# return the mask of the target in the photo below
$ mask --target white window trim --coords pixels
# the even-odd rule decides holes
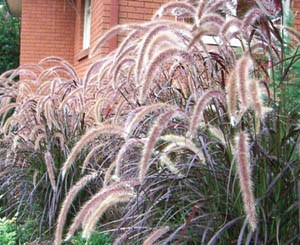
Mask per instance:
[[[84,14],[83,31],[83,47],[82,45],[83,50],[88,49],[90,45],[91,27],[91,0],[85,0],[84,9]]]

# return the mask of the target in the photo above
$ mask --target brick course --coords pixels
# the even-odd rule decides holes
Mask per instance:
[[[37,63],[39,60],[48,56],[58,56],[64,58],[74,66],[81,78],[89,65],[100,57],[108,53],[111,48],[107,43],[93,58],[88,58],[89,50],[82,50],[83,23],[84,13],[84,0],[70,0],[66,1],[60,0],[22,0],[21,49],[20,64],[31,63]],[[149,20],[154,12],[164,3],[169,0],[91,0],[91,30],[90,47],[93,47],[102,34],[116,23],[121,24],[136,22],[143,22]],[[300,32],[300,13],[296,14],[300,7],[300,0],[293,0],[291,6],[296,16],[294,24],[296,29]],[[111,5],[113,2],[118,4],[118,18],[112,17],[114,11]],[[119,35],[115,43],[120,43],[124,36]]]
[[[68,4],[68,1],[54,0],[22,0],[22,11],[21,34],[21,51],[20,62],[21,64],[32,63],[36,63],[40,60],[48,56],[59,56],[71,63],[73,62],[74,48],[75,13],[74,9]]]
[[[73,65],[82,78],[87,68],[91,63],[109,52],[109,45],[107,44],[99,51],[95,57],[88,58],[89,50],[82,50],[83,34],[84,0],[72,0],[68,1],[56,0],[22,0],[21,51],[20,64],[35,63],[44,58],[50,56],[58,56],[63,58]],[[113,10],[111,4],[113,0],[91,0],[91,30],[90,47],[93,47],[97,41],[105,31],[115,24],[121,24],[135,22],[142,22],[150,19],[155,10],[163,3],[168,0],[125,0],[113,1],[118,3],[118,19],[112,20],[111,15]],[[118,42],[122,41],[122,36],[118,36]]]

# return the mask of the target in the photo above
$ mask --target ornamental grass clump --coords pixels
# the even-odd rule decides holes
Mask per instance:
[[[82,80],[67,62],[53,56],[34,66],[25,66],[3,74],[1,78],[2,89],[0,94],[2,143],[9,151],[1,154],[6,163],[22,172],[27,177],[22,183],[32,183],[27,189],[33,188],[30,194],[18,194],[18,205],[26,205],[25,199],[31,197],[43,207],[42,215],[37,215],[42,224],[47,220],[56,244],[61,244],[63,240],[70,240],[80,228],[85,238],[89,238],[94,230],[108,231],[116,244],[130,243],[135,244],[170,244],[183,242],[197,244],[235,243],[240,244],[295,243],[300,236],[299,223],[295,217],[299,217],[299,155],[297,146],[299,142],[299,116],[295,110],[285,110],[283,92],[288,79],[290,85],[298,82],[289,72],[299,57],[298,52],[288,55],[287,51],[300,40],[286,41],[282,26],[272,23],[275,14],[267,12],[270,7],[270,1],[257,1],[257,6],[241,18],[231,16],[232,1],[169,1],[158,10],[149,22],[116,26],[103,35],[91,50],[91,57],[112,37],[121,33],[127,35],[116,50],[92,64]],[[207,35],[213,35],[214,44],[206,44]],[[46,194],[47,201],[35,192],[42,189]],[[19,74],[22,79],[17,83],[12,81]],[[7,176],[1,176],[1,183],[5,183]],[[49,62],[54,65],[49,68],[43,66]],[[11,189],[16,193],[16,185],[11,185]],[[1,171],[8,171],[3,164]],[[179,23],[175,17],[184,20]]]

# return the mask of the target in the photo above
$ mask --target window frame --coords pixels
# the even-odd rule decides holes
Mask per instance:
[[[84,16],[83,17],[83,24],[82,45],[82,49],[85,50],[89,48],[90,47],[91,31],[91,0],[85,0],[84,3],[84,8],[83,12]]]

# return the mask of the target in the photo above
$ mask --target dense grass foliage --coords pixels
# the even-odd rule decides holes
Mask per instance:
[[[0,104],[2,144],[1,191],[6,192],[0,204],[6,207],[4,214],[9,215],[21,210],[23,217],[32,217],[40,222],[40,235],[53,235],[54,244],[61,244],[63,240],[71,240],[79,229],[87,240],[97,230],[108,232],[116,245],[128,242],[135,244],[174,244],[178,243],[195,244],[277,244],[296,243],[300,239],[299,180],[299,126],[298,101],[291,107],[286,96],[291,86],[300,86],[295,71],[299,55],[298,51],[299,36],[293,29],[272,23],[271,1],[261,1],[240,19],[230,15],[231,1],[170,1],[161,7],[149,22],[116,26],[103,35],[91,52],[92,56],[112,37],[121,33],[127,36],[116,50],[91,65],[83,79],[79,78],[71,65],[58,57],[50,57],[35,65],[23,66],[1,75]],[[208,35],[214,37],[215,41],[212,45],[205,42]],[[20,75],[21,80],[16,84],[13,79]]]

